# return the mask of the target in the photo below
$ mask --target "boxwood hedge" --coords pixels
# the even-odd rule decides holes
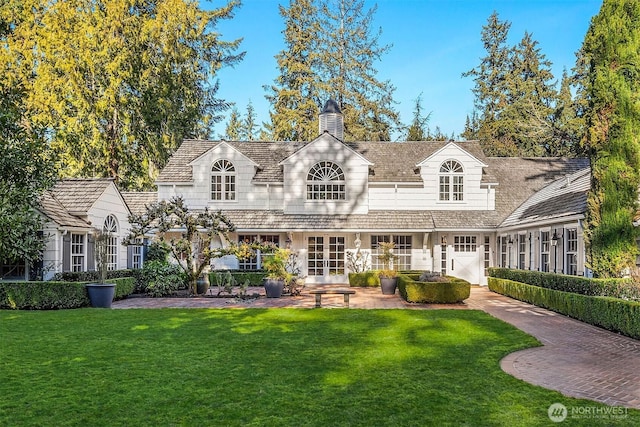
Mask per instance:
[[[534,271],[503,268],[491,268],[488,275],[495,277],[561,291],[593,296],[606,296],[628,300],[640,300],[640,287],[630,279],[611,278],[609,279],[595,279],[583,277]]]
[[[421,303],[458,303],[470,297],[470,283],[462,279],[446,276],[450,280],[447,282],[420,282],[416,280],[420,274],[398,274],[398,289],[402,298],[408,302]]]
[[[629,336],[636,339],[640,339],[640,302],[628,301],[610,297],[593,296],[556,290],[496,277],[488,277],[488,288],[495,292],[557,312],[587,323]]]
[[[67,309],[85,307],[91,305],[84,285],[91,282],[48,281],[28,282],[8,282],[0,281],[0,309],[21,309],[36,310]],[[121,299],[132,293],[135,286],[135,279],[131,277],[109,279],[109,283],[116,283],[115,299]]]

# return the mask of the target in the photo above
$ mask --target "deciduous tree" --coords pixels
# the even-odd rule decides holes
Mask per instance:
[[[6,0],[0,4],[0,18],[9,23],[13,31],[0,44],[0,61],[4,78],[25,90],[25,116],[33,127],[41,126],[47,128],[51,146],[60,154],[61,173],[72,176],[113,176],[122,187],[147,187],[153,183],[155,174],[164,165],[175,148],[186,137],[206,137],[219,114],[228,105],[216,96],[215,74],[221,67],[234,64],[243,57],[235,54],[239,41],[224,42],[216,30],[217,21],[232,17],[238,2],[233,0],[225,6],[209,11],[202,10],[197,2],[182,0],[155,0],[151,1],[115,0],[104,2],[96,0]]]

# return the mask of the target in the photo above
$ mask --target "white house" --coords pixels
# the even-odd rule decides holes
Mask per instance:
[[[44,221],[42,233],[48,239],[42,260],[37,265],[27,266],[24,261],[6,262],[0,264],[4,279],[23,280],[39,278],[49,280],[58,272],[78,272],[95,270],[94,236],[97,229],[112,234],[108,243],[108,268],[112,270],[141,266],[141,247],[122,247],[122,240],[129,230],[128,216],[130,211],[124,199],[112,179],[65,179],[59,181],[53,188],[45,193],[41,199],[40,212]]]
[[[320,135],[311,142],[245,142],[185,140],[171,158],[157,179],[159,201],[182,195],[192,210],[208,208],[223,211],[237,227],[234,239],[271,241],[297,251],[307,283],[346,283],[348,270],[345,253],[359,249],[370,253],[371,268],[381,268],[377,255],[379,241],[394,241],[399,258],[395,268],[429,270],[464,278],[475,284],[486,284],[486,267],[508,266],[584,275],[584,252],[581,227],[588,163],[587,159],[543,158],[503,158],[485,157],[477,141],[441,142],[343,142],[342,114],[335,102],[329,101],[320,116]],[[216,267],[254,269],[260,268],[260,257],[250,261],[220,260]]]

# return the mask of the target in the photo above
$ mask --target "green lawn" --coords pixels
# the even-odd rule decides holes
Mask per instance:
[[[46,312],[0,311],[0,426],[98,426],[103,425],[136,426],[284,425],[289,426],[399,426],[458,425],[483,426],[552,425],[546,411],[556,401],[568,406],[595,406],[594,402],[567,398],[558,393],[524,383],[500,371],[499,360],[508,353],[538,344],[534,339],[516,329],[481,312],[457,310],[417,310],[201,309],[123,310],[82,309]],[[630,411],[622,426],[640,420],[640,411]],[[560,425],[594,425],[594,419],[566,421]]]

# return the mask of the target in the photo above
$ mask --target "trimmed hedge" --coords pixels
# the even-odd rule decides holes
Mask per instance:
[[[376,287],[380,286],[380,280],[377,271],[370,270],[365,272],[355,273],[349,273],[348,276],[350,287]]]
[[[37,281],[39,282],[0,282],[0,309],[18,309],[37,310],[70,309],[90,306],[90,302],[84,285],[89,282]],[[108,282],[116,284],[115,299],[121,299],[131,294],[135,286],[135,279],[131,277],[112,279]]]
[[[416,280],[421,274],[398,274],[398,289],[401,296],[406,302],[421,303],[458,303],[470,297],[470,283],[462,279],[446,276],[451,280],[448,282],[420,282]]]
[[[640,287],[630,279],[611,278],[607,279],[595,279],[578,276],[533,271],[502,268],[489,268],[489,275],[492,277],[500,278],[556,290],[592,296],[605,296],[629,300],[635,300],[640,301]]]
[[[637,339],[640,339],[640,302],[626,301],[611,297],[593,296],[561,291],[495,277],[488,277],[488,286],[490,290],[501,294],[545,308],[593,325]]]
[[[242,270],[244,271],[233,270],[229,270],[232,276],[235,280],[238,285],[243,285],[248,279],[249,283],[249,286],[263,286],[263,279],[267,276],[267,272],[262,270],[250,271]],[[214,277],[216,273],[226,273],[227,270],[214,270],[209,273],[210,286],[215,286],[215,282]]]

